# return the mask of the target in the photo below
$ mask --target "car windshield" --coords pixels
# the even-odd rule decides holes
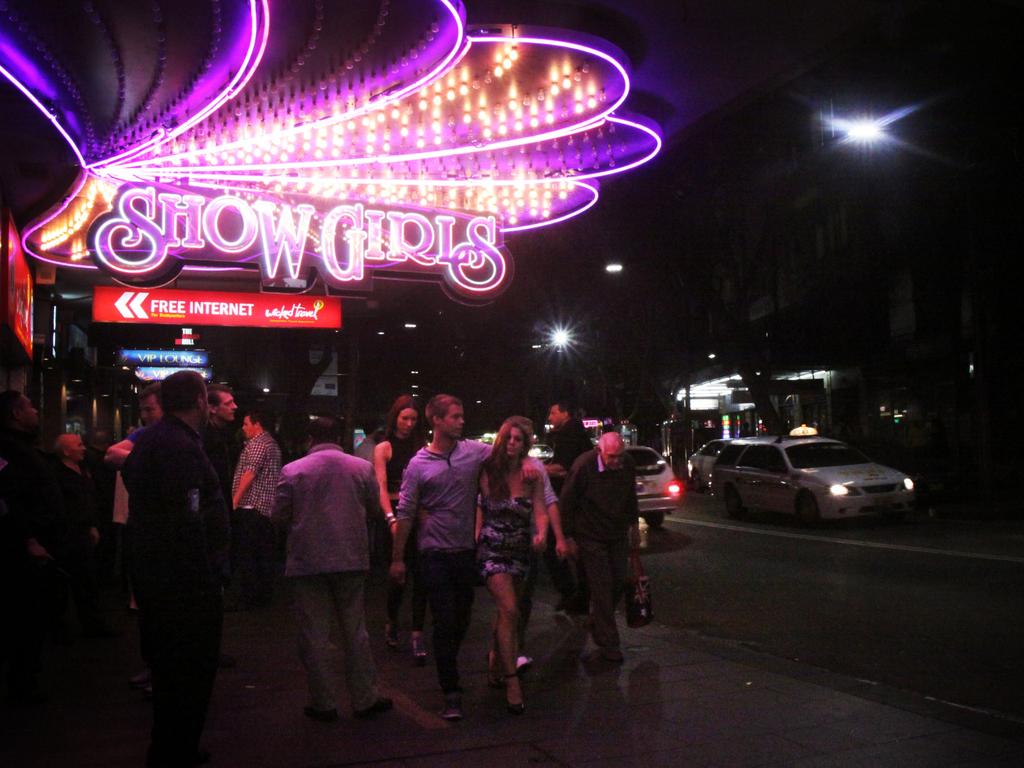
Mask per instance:
[[[639,476],[657,475],[667,466],[664,460],[654,451],[648,448],[627,448],[627,451],[633,459],[636,466],[636,474]]]
[[[869,459],[859,451],[847,445],[840,443],[807,443],[786,448],[786,453],[792,466],[799,469],[817,468],[871,463]]]

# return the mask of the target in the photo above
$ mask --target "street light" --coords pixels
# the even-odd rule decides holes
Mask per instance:
[[[605,271],[612,274],[617,274],[622,272],[624,268],[622,264],[617,262],[613,262],[605,265]]]
[[[567,329],[561,328],[556,328],[552,330],[550,337],[551,344],[555,347],[561,349],[565,349],[571,344],[572,340],[571,334]]]

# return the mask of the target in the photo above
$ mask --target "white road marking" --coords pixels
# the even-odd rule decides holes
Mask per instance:
[[[683,525],[690,525],[777,537],[862,547],[865,548],[908,552],[974,559],[1024,564],[1024,557],[970,552],[906,545],[881,543],[762,529],[710,521],[674,518],[666,518],[665,522]]]

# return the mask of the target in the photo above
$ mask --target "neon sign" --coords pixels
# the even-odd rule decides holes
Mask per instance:
[[[168,96],[162,109],[137,109],[156,125],[126,122],[89,141],[73,128],[74,109],[42,90],[26,65],[38,51],[0,33],[0,77],[6,77],[55,124],[80,160],[82,172],[66,199],[25,231],[26,250],[34,257],[70,269],[101,268],[123,285],[149,287],[163,284],[181,271],[258,272],[264,291],[305,291],[318,279],[336,293],[367,292],[376,278],[433,280],[459,301],[485,301],[507,286],[513,270],[505,239],[514,233],[555,224],[595,207],[601,181],[645,164],[661,150],[661,138],[654,126],[621,113],[631,91],[630,75],[617,48],[586,35],[505,25],[468,28],[461,1],[442,0],[387,5],[366,30],[358,27],[359,14],[344,4],[317,4],[318,23],[292,65],[278,60],[290,41],[267,43],[275,33],[268,0],[237,0],[221,7],[224,45],[203,78]],[[331,28],[331,46],[316,37]]]
[[[203,367],[209,366],[209,356],[207,352],[202,350],[170,350],[148,349],[120,349],[117,354],[117,363],[123,366],[142,365],[140,366]]]
[[[277,328],[308,328],[339,329],[342,321],[341,301],[338,297],[175,290],[126,290],[122,288],[99,286],[94,288],[92,312],[94,322],[137,323],[180,325],[185,322],[201,325]]]
[[[385,269],[408,274],[436,274],[454,294],[470,299],[495,293],[506,285],[510,271],[494,216],[470,216],[368,207],[359,202],[337,205],[322,213],[309,203],[294,205],[263,198],[251,202],[233,193],[210,198],[190,192],[157,191],[155,187],[127,186],[116,197],[113,211],[96,218],[88,237],[95,262],[121,283],[146,286],[161,285],[176,276],[189,258],[205,264],[247,262],[259,264],[265,287],[285,288],[299,281],[308,286],[313,268],[329,286],[342,289],[363,282],[371,269]]]

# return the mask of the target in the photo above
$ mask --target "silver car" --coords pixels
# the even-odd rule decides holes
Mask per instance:
[[[635,464],[637,493],[640,515],[650,527],[657,528],[663,525],[665,514],[678,509],[681,503],[683,494],[683,483],[675,477],[670,467],[662,455],[650,447],[627,447],[627,452]]]
[[[715,462],[724,447],[731,441],[727,439],[715,439],[706,443],[688,458],[687,469],[691,488],[698,491],[711,487],[712,471]]]
[[[899,471],[873,462],[857,449],[839,441],[817,437],[764,437],[735,440],[721,452],[714,466],[713,491],[724,499],[727,513],[732,517],[742,517],[747,508],[794,514],[810,525],[822,519],[843,519],[856,516],[879,515],[896,518],[904,516],[914,505],[914,484],[911,478]]]

